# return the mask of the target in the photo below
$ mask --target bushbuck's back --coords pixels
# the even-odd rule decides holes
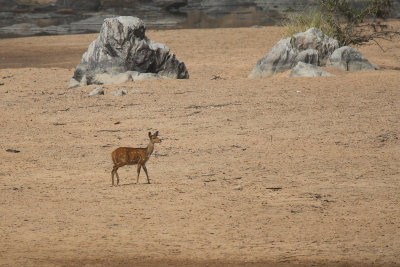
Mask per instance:
[[[138,148],[124,147],[120,147],[118,148],[112,152],[112,160],[115,166],[117,164],[129,165],[133,165],[145,160],[147,156],[146,154],[147,150],[147,148]]]

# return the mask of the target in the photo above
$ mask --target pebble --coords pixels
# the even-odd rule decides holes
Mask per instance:
[[[89,94],[89,96],[98,95],[104,95],[104,90],[101,88],[94,88]]]

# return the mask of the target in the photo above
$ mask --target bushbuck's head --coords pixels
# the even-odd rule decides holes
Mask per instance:
[[[150,132],[148,133],[150,140],[153,144],[156,143],[161,143],[162,141],[162,139],[158,137],[158,131],[157,131],[153,134]]]

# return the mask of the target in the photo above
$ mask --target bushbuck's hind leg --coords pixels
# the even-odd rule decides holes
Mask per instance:
[[[114,186],[114,175],[116,171],[115,166],[113,166],[113,168],[111,172],[111,174],[112,186]]]
[[[112,182],[112,186],[114,186],[114,175],[115,173],[117,180],[117,184],[115,185],[119,185],[119,176],[117,171],[119,167],[120,167],[122,166],[115,165],[114,164],[113,169],[111,173]]]
[[[145,165],[143,163],[142,167],[145,172],[146,176],[147,176],[148,184],[150,184],[150,181],[147,169]]]

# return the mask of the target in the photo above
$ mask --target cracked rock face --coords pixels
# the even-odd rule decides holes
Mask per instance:
[[[299,61],[296,65],[291,71],[288,77],[310,77],[327,76],[331,76],[333,75],[325,71],[321,70],[316,66],[312,64],[309,64]]]
[[[374,70],[379,69],[379,67],[369,62],[356,48],[352,48],[348,46],[344,46],[334,51],[328,60],[327,65],[329,67],[337,68],[348,71]]]
[[[310,49],[317,50],[319,59],[317,64],[320,66],[324,66],[329,57],[339,46],[338,41],[325,35],[320,29],[315,28],[311,28],[304,32],[295,34],[291,39],[291,44],[294,49],[299,52],[304,51]]]
[[[167,46],[160,44],[148,39],[145,35],[145,25],[140,19],[135,17],[122,16],[120,17],[105,19],[97,39],[91,43],[88,49],[83,55],[80,63],[76,68],[70,83],[69,88],[94,84],[102,84],[126,82],[135,79],[130,73],[150,73],[152,77],[185,79],[190,77],[184,63],[176,58]],[[118,81],[113,81],[113,77],[117,77]],[[104,80],[100,77],[108,77]],[[120,79],[124,77],[127,79]]]

